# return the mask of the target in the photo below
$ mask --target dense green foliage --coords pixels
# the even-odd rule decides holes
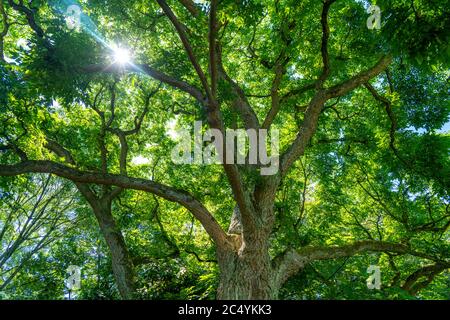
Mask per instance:
[[[221,0],[217,10],[217,56],[227,75],[218,77],[216,96],[225,128],[247,128],[246,120],[235,106],[244,100],[251,105],[261,125],[278,100],[280,107],[270,125],[280,131],[280,151],[283,155],[307,122],[307,107],[321,88],[332,88],[375,65],[385,55],[392,58],[388,66],[352,90],[327,100],[320,112],[316,129],[307,146],[279,182],[273,204],[274,224],[269,237],[269,253],[272,258],[291,248],[343,245],[362,240],[385,241],[409,246],[408,253],[372,252],[310,262],[281,286],[280,299],[450,299],[450,99],[450,6],[448,1],[388,0],[375,1],[381,9],[381,30],[366,27],[368,1],[332,0],[327,19],[329,34],[324,55],[323,7],[330,1],[304,0]],[[210,211],[221,227],[226,231],[236,204],[236,192],[223,165],[174,165],[169,154],[178,141],[173,132],[182,128],[191,131],[195,120],[203,121],[205,129],[210,118],[208,107],[181,88],[149,72],[148,66],[202,91],[205,85],[193,66],[176,29],[158,2],[141,0],[25,1],[0,0],[0,168],[0,220],[0,299],[67,299],[66,270],[69,265],[81,266],[82,280],[77,299],[121,299],[111,263],[111,252],[92,207],[76,180],[54,171],[24,170],[25,175],[7,173],[30,160],[48,161],[84,172],[141,178],[188,192]],[[183,203],[131,186],[87,182],[84,186],[99,198],[111,196],[110,210],[132,260],[137,299],[215,299],[221,272],[216,254],[217,244]],[[198,65],[209,75],[211,60],[209,45],[211,1],[172,1],[168,2],[189,42]],[[239,167],[242,182],[251,190],[266,181],[256,170]],[[82,8],[81,28],[68,29],[64,14],[71,3]],[[382,290],[369,290],[366,285],[368,265],[381,266]],[[113,42],[131,50],[133,64],[119,65],[113,61]],[[50,146],[52,140],[69,152],[73,161]],[[235,84],[240,85],[242,96],[236,101]],[[125,160],[122,134],[127,131]],[[207,81],[213,89],[214,76],[207,76]]]

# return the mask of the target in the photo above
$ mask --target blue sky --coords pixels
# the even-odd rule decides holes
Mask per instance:
[[[438,131],[444,133],[445,133],[450,131],[450,121],[449,121]]]

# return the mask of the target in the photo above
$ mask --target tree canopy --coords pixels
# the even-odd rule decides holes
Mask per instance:
[[[67,299],[67,268],[73,265],[81,268],[81,285],[74,296],[84,299],[450,299],[450,101],[450,7],[448,1],[402,0],[355,1],[347,0],[79,0],[0,0],[0,299]],[[247,147],[243,163],[175,163],[172,150],[181,144],[181,132],[192,133],[199,120],[202,134],[212,129],[225,136],[237,128],[256,133],[258,142],[277,159],[275,174],[263,174],[267,164],[260,157],[253,163]],[[200,141],[200,148],[214,147],[235,153],[226,143],[211,139]],[[371,265],[381,272],[381,286],[374,289],[368,283]],[[374,13],[372,4],[379,8],[380,28],[371,28],[368,21]],[[266,141],[263,131],[280,140],[277,149]]]

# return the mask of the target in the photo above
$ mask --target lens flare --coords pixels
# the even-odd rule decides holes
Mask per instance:
[[[113,47],[113,63],[117,63],[121,65],[123,65],[127,64],[131,62],[131,56],[130,52],[126,48],[118,47]]]

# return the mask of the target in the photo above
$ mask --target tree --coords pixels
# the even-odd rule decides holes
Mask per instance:
[[[449,186],[448,135],[437,132],[448,119],[450,112],[448,101],[448,29],[450,16],[445,2],[405,1],[380,1],[384,22],[380,31],[366,29],[366,10],[361,4],[350,1],[215,1],[206,2],[176,1],[130,1],[90,2],[82,18],[79,32],[67,30],[57,5],[33,1],[29,4],[2,0],[3,30],[1,39],[2,75],[2,154],[1,177],[33,173],[49,173],[72,181],[92,208],[111,254],[113,272],[122,298],[133,298],[136,290],[133,258],[113,213],[113,205],[124,190],[142,191],[180,205],[197,219],[213,242],[220,274],[216,297],[223,299],[275,299],[287,281],[316,263],[373,252],[386,254],[394,270],[396,255],[413,256],[417,266],[421,260],[431,262],[432,266],[419,268],[404,280],[403,289],[415,294],[448,268]],[[175,114],[178,127],[188,128],[194,120],[204,120],[208,127],[225,135],[227,128],[262,129],[280,128],[281,148],[278,173],[272,175],[261,175],[262,164],[224,164],[220,166],[175,166],[168,157],[175,142],[165,138],[165,125]],[[108,54],[114,54],[113,42],[134,47],[134,62],[104,62]],[[150,178],[145,166],[133,164],[129,152],[136,156],[148,156],[153,166]],[[21,32],[25,32],[28,49],[12,47]],[[15,63],[5,56],[14,56]]]
[[[71,190],[67,183],[63,184],[52,179],[51,175],[38,176],[24,180],[16,191],[14,187],[9,186],[8,192],[1,192],[2,205],[0,209],[1,219],[0,243],[3,251],[0,256],[0,266],[1,276],[0,291],[4,291],[22,269],[33,261],[33,256],[59,238],[66,232],[75,226],[77,222],[75,217],[71,216],[71,212],[75,207],[73,198],[66,196]],[[25,182],[27,187],[22,187]]]

